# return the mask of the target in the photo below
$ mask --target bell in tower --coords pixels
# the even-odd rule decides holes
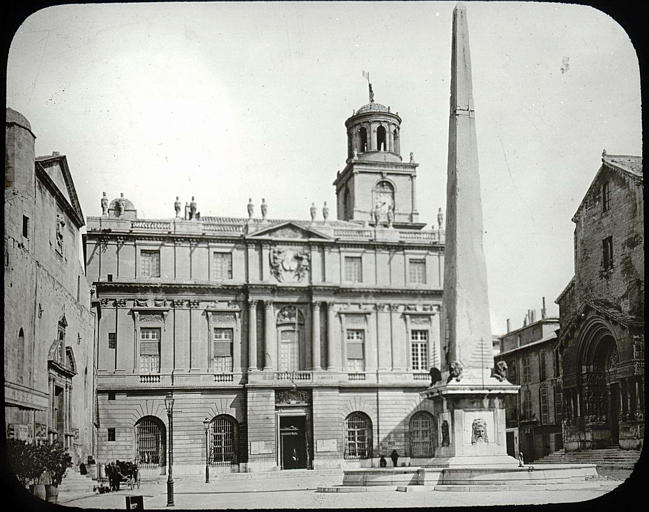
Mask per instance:
[[[415,200],[416,169],[418,164],[413,161],[404,163],[401,156],[400,138],[401,118],[388,107],[374,101],[374,94],[369,83],[370,102],[360,107],[345,123],[347,132],[348,150],[345,168],[339,173],[335,181],[337,200],[337,216],[339,220],[366,222],[371,226],[386,227],[390,224],[397,228],[420,229],[426,224],[419,223]]]

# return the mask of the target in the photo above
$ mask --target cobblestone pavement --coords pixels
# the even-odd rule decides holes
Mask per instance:
[[[436,507],[494,505],[514,505],[579,502],[595,499],[611,491],[619,482],[608,482],[585,489],[563,490],[548,490],[534,489],[521,491],[493,492],[458,492],[423,490],[412,492],[401,492],[390,490],[344,493],[319,493],[312,489],[260,489],[258,485],[243,485],[231,482],[203,484],[185,482],[176,486],[174,500],[176,509],[271,508],[356,508],[379,507],[387,508],[404,507]],[[136,494],[144,495],[144,509],[167,509],[166,485],[162,483],[142,484],[141,489],[122,491],[72,500],[62,505],[72,507],[107,509],[125,509],[125,496]]]

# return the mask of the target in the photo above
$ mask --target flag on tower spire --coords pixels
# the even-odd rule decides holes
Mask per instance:
[[[369,72],[365,71],[362,71],[362,76],[368,81],[369,93],[369,97],[370,103],[374,103],[374,94],[370,80],[370,76]]]

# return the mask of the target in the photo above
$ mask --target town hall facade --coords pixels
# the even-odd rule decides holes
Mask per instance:
[[[122,196],[109,202],[102,197],[102,216],[88,218],[85,251],[88,280],[93,289],[92,303],[97,324],[98,461],[136,458],[153,472],[165,470],[169,426],[164,401],[169,392],[174,396],[173,433],[174,471],[194,472],[208,464],[215,471],[259,471],[277,469],[369,466],[396,448],[403,462],[432,459],[442,434],[430,402],[419,395],[430,383],[429,368],[440,367],[441,312],[445,240],[440,215],[438,229],[424,230],[415,203],[417,166],[411,154],[407,162],[401,160],[401,117],[372,100],[346,120],[348,142],[346,166],[336,177],[337,219],[330,219],[326,205],[320,212],[312,205],[310,220],[269,220],[265,201],[258,216],[251,201],[247,218],[201,216],[194,200],[183,207],[176,197],[174,219],[138,219],[135,205]]]

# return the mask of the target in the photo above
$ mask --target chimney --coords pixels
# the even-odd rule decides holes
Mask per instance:
[[[529,323],[531,324],[535,322],[535,310],[528,310],[529,318]]]
[[[510,320],[508,317],[506,320],[506,332],[510,332],[511,328],[510,330]]]
[[[541,318],[544,319],[546,318],[546,306],[545,297],[542,297],[542,303]]]
[[[52,151],[52,156],[60,156],[60,153],[57,151]]]

